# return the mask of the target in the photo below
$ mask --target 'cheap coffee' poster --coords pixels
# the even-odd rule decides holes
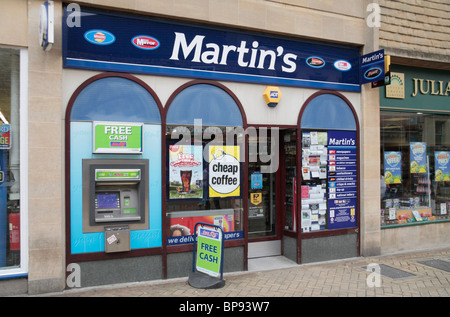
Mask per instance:
[[[240,197],[240,177],[241,173],[240,164],[240,146],[209,146],[209,197],[217,197],[221,198],[226,197]]]

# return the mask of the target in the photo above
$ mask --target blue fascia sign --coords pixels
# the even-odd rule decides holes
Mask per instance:
[[[384,51],[383,49],[361,56],[360,59],[360,81],[361,85],[364,84],[377,81],[384,80],[385,74],[385,66]]]
[[[271,85],[276,85],[360,92],[360,49],[356,47],[263,34],[225,28],[183,23],[161,19],[112,13],[82,8],[81,21],[80,26],[72,27],[63,22],[63,62],[65,68],[71,68],[138,73],[168,76],[243,82]],[[69,13],[64,7],[63,21],[67,21]]]

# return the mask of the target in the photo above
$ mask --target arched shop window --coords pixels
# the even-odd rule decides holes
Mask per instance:
[[[71,120],[85,121],[119,121],[153,123],[160,124],[161,118],[158,107],[154,98],[144,87],[129,79],[120,77],[105,77],[91,83],[82,90],[78,95],[72,107],[70,117]]]
[[[302,232],[310,232],[357,227],[358,201],[358,140],[357,129],[358,125],[355,113],[350,104],[344,97],[337,93],[319,92],[309,99],[302,110],[300,119],[301,139],[301,198],[299,224]]]
[[[69,256],[95,252],[109,252],[105,246],[106,227],[114,225],[128,226],[130,231],[130,250],[157,247],[162,246],[161,235],[162,231],[161,222],[162,195],[161,188],[161,140],[161,105],[156,95],[145,83],[130,75],[110,73],[105,73],[90,78],[76,90],[69,102],[66,118],[66,133],[69,143],[66,147],[69,170],[67,177],[69,181],[68,194],[68,230],[71,234],[68,242]],[[95,186],[95,208],[91,206],[94,180],[97,187],[97,171],[101,169],[99,163],[115,171],[130,171],[137,166],[143,166],[139,176],[140,183],[146,190],[137,189],[136,198],[132,195],[123,199],[121,190],[117,200],[117,206],[107,207],[120,209],[119,215],[113,214],[100,219],[100,212],[97,216],[97,188]],[[86,166],[86,161],[95,166],[95,176]],[[123,139],[125,133],[127,138],[127,142],[113,141]],[[131,149],[125,147],[138,143],[138,151],[134,145]],[[139,136],[136,142],[134,127],[138,127],[136,134]],[[100,142],[102,150],[96,149]],[[122,189],[115,187],[116,192]],[[137,206],[132,204],[138,200]],[[142,240],[142,236],[149,237]],[[144,201],[139,197],[145,197]]]
[[[356,130],[356,125],[354,115],[352,111],[346,102],[338,96],[333,94],[322,94],[312,99],[308,104],[303,113],[301,121],[301,129],[307,129],[346,130]]]
[[[242,223],[244,182],[243,159],[245,139],[243,131],[245,118],[242,114],[239,102],[232,94],[219,84],[194,81],[178,89],[169,100],[166,117],[167,171],[166,205],[167,217],[167,246],[193,242],[185,236],[192,236],[195,224],[199,221],[219,225],[224,229],[225,233],[233,232],[233,238],[243,238],[243,227]]]

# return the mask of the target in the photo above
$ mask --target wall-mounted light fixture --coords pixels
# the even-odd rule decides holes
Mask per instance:
[[[39,41],[40,45],[44,51],[48,51],[51,49],[54,42],[54,1],[49,0],[41,4],[40,12],[39,33]]]

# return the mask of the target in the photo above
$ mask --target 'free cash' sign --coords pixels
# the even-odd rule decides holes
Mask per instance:
[[[93,153],[131,153],[133,154],[142,153],[143,149],[142,145],[143,143],[143,123],[130,123],[108,122],[94,122],[93,130],[94,128]]]
[[[222,238],[220,231],[208,228],[200,227],[198,231],[197,242],[197,246],[196,267],[197,271],[204,273],[208,275],[216,277],[220,276],[221,270],[222,244],[223,243]]]

